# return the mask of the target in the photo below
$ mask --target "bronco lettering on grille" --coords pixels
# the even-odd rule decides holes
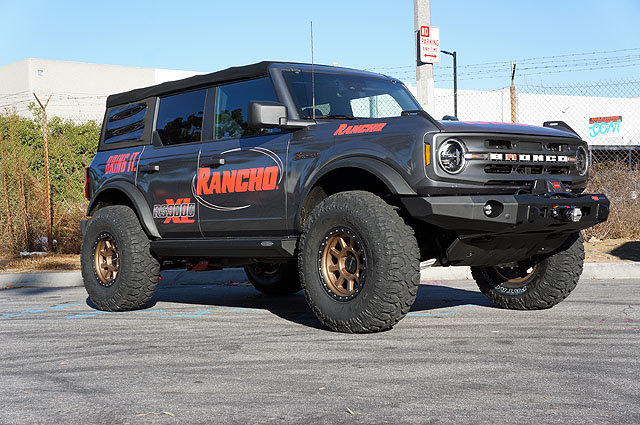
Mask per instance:
[[[575,160],[575,158],[571,158],[565,155],[554,155],[530,154],[494,153],[490,153],[490,160],[507,161],[537,162],[549,162],[566,163],[571,162]]]

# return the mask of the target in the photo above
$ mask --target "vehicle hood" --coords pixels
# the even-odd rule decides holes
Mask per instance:
[[[579,138],[574,134],[566,131],[545,127],[522,124],[514,123],[490,122],[471,121],[438,121],[444,132],[453,132],[494,133],[515,134],[543,136]]]

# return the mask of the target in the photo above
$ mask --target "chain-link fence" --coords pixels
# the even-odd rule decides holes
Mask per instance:
[[[90,105],[85,97],[76,98],[66,95],[56,95],[38,94],[38,98],[46,108],[42,109],[33,95],[29,93],[30,99],[22,94],[0,97],[0,253],[52,249],[64,253],[74,253],[79,251],[81,236],[78,221],[84,217],[87,202],[84,196],[84,167],[89,165],[97,147],[104,106],[104,98],[93,97]],[[48,164],[44,160],[45,132],[47,136]],[[83,101],[88,110],[78,115],[78,109]],[[52,243],[49,243],[49,222],[52,228]],[[47,201],[47,187],[50,187],[50,206]],[[100,103],[101,112],[97,112]],[[51,213],[47,214],[47,205]]]
[[[546,121],[564,121],[589,145],[592,167],[588,191],[607,193],[612,203],[610,221],[587,231],[587,235],[602,238],[640,238],[640,208],[638,196],[640,190],[640,79],[604,82],[567,84],[554,86],[534,85],[517,86],[514,91],[509,87],[483,91],[467,90],[458,91],[458,117],[462,120],[498,122],[511,122],[513,110],[516,123],[541,125]],[[434,116],[453,115],[454,95],[452,89],[436,89]]]
[[[588,191],[607,193],[613,203],[609,221],[587,231],[587,237],[610,238],[640,238],[640,80],[621,81],[555,86],[527,85],[516,87],[514,97],[510,87],[479,91],[459,90],[457,99],[459,119],[473,121],[510,122],[514,110],[517,123],[540,125],[545,121],[564,121],[588,142],[593,166]],[[0,206],[0,246],[9,251],[38,249],[46,228],[43,135],[43,114],[31,92],[0,96]],[[104,112],[106,96],[38,93],[38,97],[47,105],[53,224],[53,236],[59,251],[74,252],[79,248],[80,236],[77,223],[84,213],[85,201],[83,195],[83,167],[89,164],[94,153]],[[353,103],[364,116],[394,116],[398,105],[387,105],[383,96],[377,96]],[[435,89],[435,108],[430,112],[436,117],[453,114],[454,95],[451,89]]]

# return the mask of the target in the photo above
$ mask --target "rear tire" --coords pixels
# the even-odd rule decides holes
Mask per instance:
[[[582,272],[584,260],[583,238],[581,234],[577,233],[570,236],[560,249],[552,255],[542,258],[534,258],[521,262],[515,267],[471,267],[472,274],[481,291],[493,302],[503,308],[519,310],[533,310],[550,308],[566,298],[576,286]]]
[[[81,265],[84,284],[90,299],[100,310],[111,311],[124,311],[142,308],[151,298],[157,285],[160,269],[159,262],[151,255],[149,239],[143,230],[135,213],[127,206],[109,206],[98,210],[88,222],[82,242],[81,255]]]
[[[300,242],[299,265],[301,282],[308,303],[320,321],[332,330],[348,333],[364,333],[388,330],[406,315],[415,300],[419,282],[419,250],[413,231],[399,216],[394,208],[372,193],[360,191],[349,191],[333,195],[320,202],[307,220]]]
[[[246,273],[249,280],[258,291],[268,295],[286,295],[295,293],[301,290],[299,274],[295,263],[288,263],[284,264],[257,264],[244,267]]]

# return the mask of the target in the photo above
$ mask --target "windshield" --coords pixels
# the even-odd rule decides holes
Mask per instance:
[[[403,110],[417,110],[421,108],[412,97],[402,83],[381,78],[316,71],[314,76],[315,94],[315,118],[383,118],[400,116]],[[284,71],[282,75],[288,87],[301,119],[313,117],[312,84],[312,75],[310,71]]]

